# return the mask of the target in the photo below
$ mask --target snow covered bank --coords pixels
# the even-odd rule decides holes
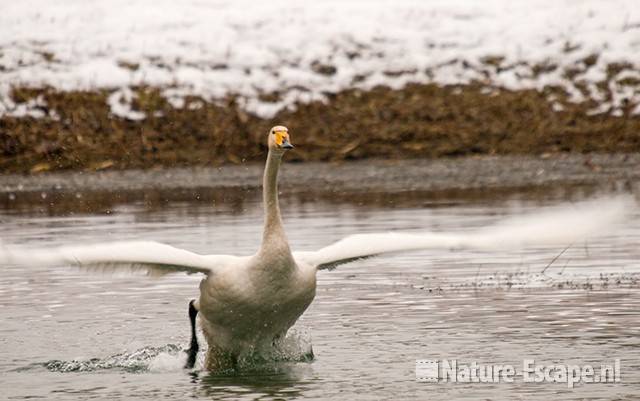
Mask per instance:
[[[265,2],[206,0],[106,0],[89,2],[81,0],[24,0],[2,4],[0,15],[0,114],[44,116],[37,108],[43,102],[17,103],[10,97],[11,87],[53,87],[56,91],[110,89],[109,103],[113,114],[137,121],[146,115],[129,107],[134,94],[128,88],[141,85],[162,88],[163,95],[176,107],[182,107],[184,95],[197,95],[211,102],[231,94],[238,95],[244,109],[266,118],[298,102],[309,102],[350,87],[369,88],[380,84],[398,88],[409,82],[433,82],[444,85],[479,81],[490,89],[495,86],[516,90],[557,86],[565,89],[569,102],[592,104],[591,114],[623,115],[622,107],[634,106],[632,114],[640,114],[640,11],[637,0],[585,1],[560,0],[412,1],[306,1],[284,0]],[[559,112],[564,106],[554,98],[548,99]]]

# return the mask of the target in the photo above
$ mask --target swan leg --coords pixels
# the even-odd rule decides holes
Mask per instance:
[[[187,361],[184,368],[191,369],[194,367],[199,349],[199,345],[197,340],[196,331],[196,319],[198,312],[198,310],[195,305],[195,300],[191,300],[189,303],[188,315],[190,320],[191,330],[191,336],[190,347],[187,351],[188,355]]]

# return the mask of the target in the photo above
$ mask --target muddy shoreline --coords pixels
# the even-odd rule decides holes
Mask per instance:
[[[299,163],[286,161],[282,169],[280,179],[282,189],[291,192],[319,191],[356,193],[461,190],[483,190],[490,191],[501,188],[565,185],[601,186],[622,189],[636,186],[640,180],[640,154],[602,154],[586,155],[563,154],[539,156],[484,156],[453,158],[393,160],[375,159],[356,161],[324,163],[320,162]],[[0,194],[48,191],[56,192],[75,191],[130,191],[217,188],[255,189],[260,187],[263,164],[257,161],[243,164],[208,167],[100,171],[96,172],[69,171],[34,174],[0,174]]]

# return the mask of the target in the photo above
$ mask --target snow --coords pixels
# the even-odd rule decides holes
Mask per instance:
[[[564,88],[572,102],[594,101],[598,112],[618,112],[625,98],[634,106],[640,103],[640,86],[609,85],[612,95],[608,101],[594,84],[607,80],[607,64],[627,62],[619,77],[637,77],[640,63],[640,8],[635,0],[539,0],[515,1],[501,0],[395,1],[377,0],[317,1],[275,0],[267,2],[212,0],[101,0],[23,0],[19,2],[3,2],[0,14],[0,114],[27,115],[42,104],[17,104],[9,97],[11,86],[48,87],[63,91],[105,89],[113,92],[108,101],[115,115],[136,120],[147,117],[127,104],[135,97],[131,87],[146,85],[161,88],[173,106],[182,107],[184,95],[197,95],[210,102],[233,93],[247,110],[266,118],[297,103],[324,99],[324,94],[355,87],[366,89],[383,84],[397,89],[411,82],[433,82],[444,85],[469,83],[473,81],[513,90],[557,86]],[[258,96],[276,91],[282,95],[278,101],[266,102]],[[534,74],[532,66],[554,64],[557,68]],[[564,74],[567,69],[578,69],[578,74],[570,80]],[[576,86],[577,81],[587,85],[589,93],[582,93]],[[502,57],[498,64],[486,63],[486,57]],[[584,59],[597,53],[596,62],[589,66]],[[334,66],[333,73],[318,66]]]
[[[131,105],[132,101],[137,96],[129,87],[125,87],[114,92],[108,97],[107,101],[110,107],[111,112],[113,115],[134,121],[142,120],[146,118],[146,114],[139,111],[132,110]]]

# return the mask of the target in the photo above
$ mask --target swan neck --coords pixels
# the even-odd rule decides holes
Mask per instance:
[[[273,240],[281,242],[288,246],[282,222],[278,198],[278,172],[282,158],[282,154],[274,151],[270,150],[268,154],[263,180],[263,198],[265,217],[265,222],[262,247],[268,246],[273,247],[274,245]]]

